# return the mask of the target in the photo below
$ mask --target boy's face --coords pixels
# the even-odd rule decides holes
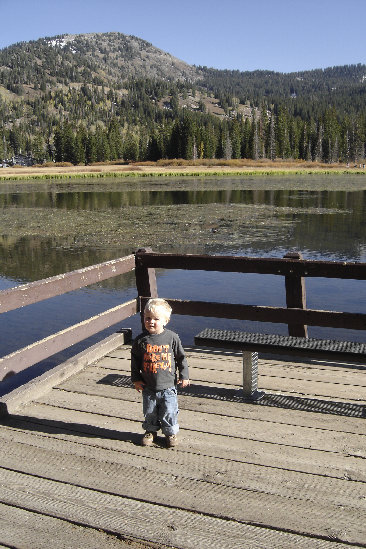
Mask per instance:
[[[168,321],[163,311],[157,309],[155,312],[147,311],[144,314],[144,324],[147,331],[151,334],[159,334],[163,332],[164,328]]]

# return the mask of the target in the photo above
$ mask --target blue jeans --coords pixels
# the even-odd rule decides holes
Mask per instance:
[[[164,435],[169,436],[177,434],[179,430],[178,419],[178,410],[177,391],[176,387],[173,387],[159,391],[155,391],[145,387],[142,392],[143,398],[143,412],[145,419],[142,426],[145,431],[156,432],[161,429]]]

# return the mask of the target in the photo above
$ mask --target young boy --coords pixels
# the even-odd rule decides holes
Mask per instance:
[[[138,393],[142,391],[143,401],[143,412],[145,419],[142,426],[146,431],[142,439],[142,446],[151,446],[156,439],[158,430],[161,429],[166,438],[167,447],[172,447],[178,445],[177,434],[179,430],[178,419],[177,384],[184,388],[190,385],[187,360],[179,336],[175,333],[164,328],[170,319],[172,310],[169,304],[163,299],[155,298],[148,301],[144,310],[144,319],[145,331],[134,340],[131,353],[131,379]]]

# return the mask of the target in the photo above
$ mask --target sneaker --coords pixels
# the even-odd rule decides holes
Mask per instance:
[[[174,447],[178,445],[178,439],[177,435],[169,435],[171,436],[166,436],[166,444],[168,448]]]
[[[143,445],[141,446],[151,446],[156,439],[157,434],[153,432],[150,432],[146,431],[142,438],[141,444]]]

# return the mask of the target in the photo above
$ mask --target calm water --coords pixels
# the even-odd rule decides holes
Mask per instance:
[[[103,185],[68,191],[65,184],[53,185],[50,191],[43,186],[9,186],[0,188],[0,208],[49,208],[76,210],[104,211],[132,206],[138,209],[148,205],[203,204],[248,204],[257,207],[273,206],[283,208],[281,219],[287,228],[262,235],[260,226],[251,228],[257,237],[244,246],[230,241],[223,245],[190,249],[188,242],[185,246],[184,252],[249,255],[265,257],[281,257],[289,250],[299,250],[306,259],[366,261],[366,190],[344,181],[344,189],[333,191],[325,190],[314,182],[307,191],[300,189],[298,180],[290,181],[287,177],[286,188],[257,189],[252,181],[235,179],[232,183],[215,181],[212,188],[202,188],[202,182],[192,182],[191,188],[169,190],[170,185],[178,186],[176,181],[164,182],[165,189],[146,189],[139,183],[131,190],[122,181],[105,190]],[[18,310],[0,315],[0,357],[30,343],[134,297],[136,293],[133,273],[103,283]],[[57,238],[13,238],[11,234],[0,235],[0,290],[104,261],[130,253],[132,249],[76,249]],[[284,279],[276,276],[173,271],[158,271],[158,293],[164,297],[232,302],[263,305],[285,306]],[[307,303],[310,308],[365,312],[366,294],[366,281],[334,281],[327,279],[307,279]],[[169,326],[179,332],[184,344],[192,344],[194,335],[204,326],[286,333],[286,326],[215,319],[188,318],[175,316]],[[365,332],[309,328],[309,336],[328,337],[365,341]],[[21,375],[23,379],[46,369],[69,356],[71,351],[66,351]],[[134,336],[140,331],[138,318],[125,321],[122,326],[133,328]],[[114,331],[115,327],[87,341],[87,346]],[[85,343],[73,347],[72,354],[81,350]],[[170,251],[182,251],[173,242]],[[186,179],[183,186],[190,186]]]

